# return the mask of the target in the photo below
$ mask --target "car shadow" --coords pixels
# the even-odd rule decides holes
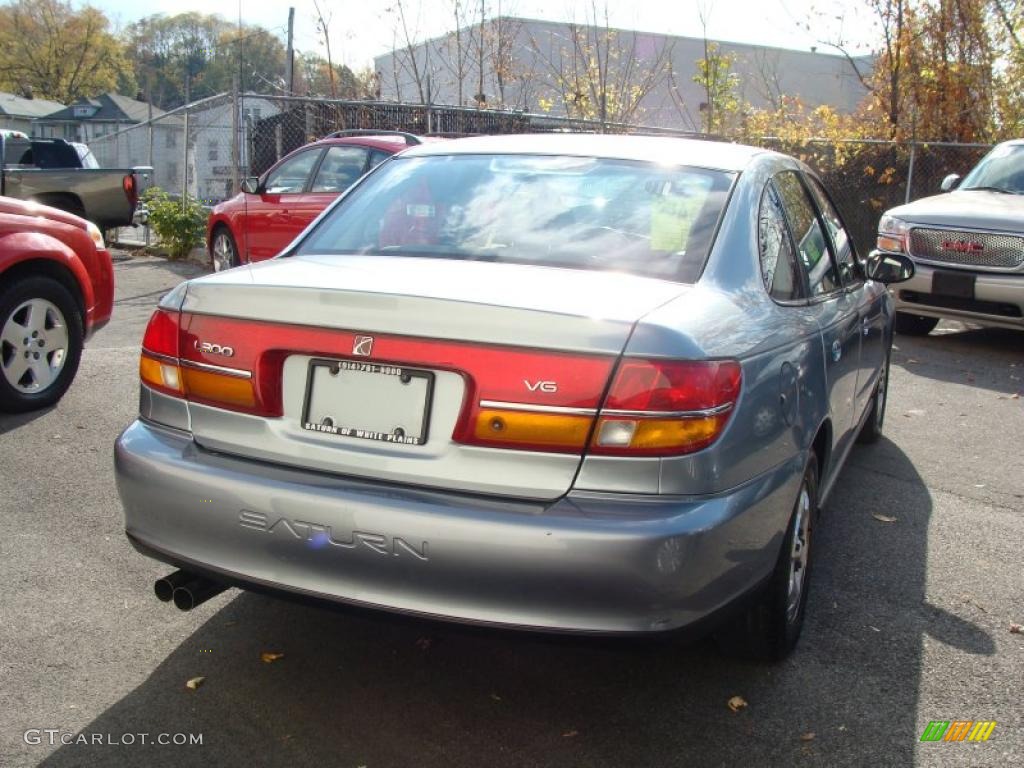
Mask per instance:
[[[57,407],[54,405],[23,413],[12,414],[0,413],[0,436],[14,431],[46,415]]]
[[[932,334],[922,337],[895,335],[892,363],[905,368],[912,373],[940,381],[956,383],[997,392],[1010,396],[1024,391],[1024,332],[998,328],[969,328],[960,323],[945,321]]]
[[[792,658],[776,665],[727,658],[708,640],[681,647],[672,643],[600,641],[470,629],[363,612],[337,611],[243,592],[230,601],[166,657],[141,684],[102,713],[82,731],[87,734],[202,734],[202,746],[100,745],[59,747],[42,766],[162,765],[532,766],[811,764],[821,765],[912,764],[923,724],[935,713],[917,712],[926,636],[973,654],[994,654],[993,638],[973,625],[928,604],[925,586],[932,498],[910,460],[894,443],[884,440],[871,448],[856,448],[824,510],[815,534],[815,569],[803,638]],[[734,713],[727,703],[738,695],[748,705]],[[187,679],[206,677],[199,689],[186,689]],[[260,660],[263,651],[285,654],[269,663]],[[895,522],[881,522],[873,513],[897,517]]]

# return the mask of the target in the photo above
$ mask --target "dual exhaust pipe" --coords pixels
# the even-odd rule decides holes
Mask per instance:
[[[161,602],[173,602],[180,611],[189,611],[224,591],[228,586],[182,570],[178,570],[154,582],[154,593]]]

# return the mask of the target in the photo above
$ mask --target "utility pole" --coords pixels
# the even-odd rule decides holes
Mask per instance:
[[[286,84],[287,92],[289,96],[293,95],[294,57],[293,37],[294,17],[295,11],[294,7],[290,7],[288,16],[287,39],[286,68]]]

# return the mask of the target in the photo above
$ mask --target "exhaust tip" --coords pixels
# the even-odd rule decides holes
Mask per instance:
[[[195,578],[193,575],[182,570],[178,570],[154,582],[154,592],[157,598],[162,602],[170,602],[176,589]]]
[[[202,577],[194,577],[193,579],[173,589],[172,598],[175,605],[180,611],[189,611],[226,590],[227,585],[211,581]]]

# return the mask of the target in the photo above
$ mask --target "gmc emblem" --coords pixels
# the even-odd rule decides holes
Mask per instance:
[[[984,251],[984,243],[962,240],[946,240],[942,242],[942,250],[952,251],[960,253],[976,253]]]

